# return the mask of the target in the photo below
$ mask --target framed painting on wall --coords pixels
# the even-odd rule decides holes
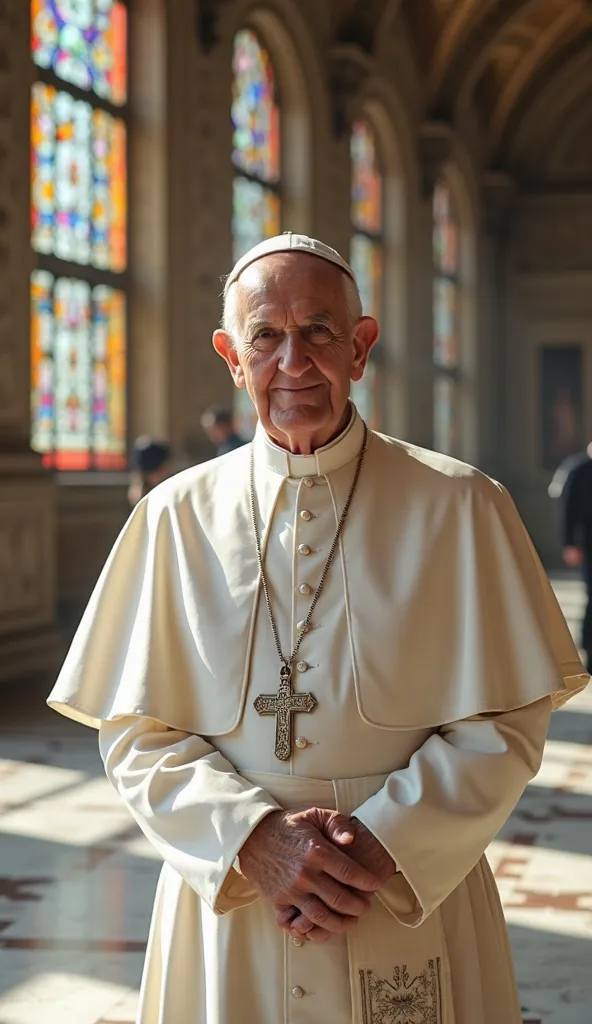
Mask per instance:
[[[579,343],[543,345],[540,350],[540,417],[541,459],[544,470],[554,471],[565,458],[585,449],[583,398],[583,349]]]

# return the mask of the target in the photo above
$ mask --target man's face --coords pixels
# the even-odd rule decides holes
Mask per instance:
[[[348,304],[347,277],[338,267],[320,258],[300,253],[266,256],[245,269],[236,284],[234,340],[222,330],[214,333],[214,346],[227,362],[237,387],[246,387],[267,434],[292,451],[305,453],[325,444],[344,426],[351,381],[362,377],[370,350],[377,338],[378,326],[370,317],[356,319]]]

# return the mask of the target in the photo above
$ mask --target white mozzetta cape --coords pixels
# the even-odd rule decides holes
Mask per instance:
[[[478,471],[447,457],[371,433],[365,464],[334,572],[342,573],[358,712],[367,723],[394,730],[433,727],[475,715],[516,709],[549,694],[557,708],[588,681],[557,601],[507,491]],[[242,720],[258,601],[257,567],[249,500],[249,453],[247,447],[191,469],[162,484],[137,506],[118,540],[98,582],[49,703],[58,710],[92,727],[125,714],[143,715],[193,733],[217,736],[232,732]],[[259,434],[256,484],[264,533],[286,475],[286,454],[267,446]],[[349,491],[350,474],[334,472],[331,489],[335,509],[340,512]],[[359,439],[359,417],[348,431]]]
[[[289,763],[274,759],[274,719],[255,714],[254,698],[277,690],[279,667],[264,604],[258,600],[257,568],[250,516],[247,448],[186,472],[160,486],[137,508],[111,554],[49,702],[53,708],[100,729],[100,745],[108,776],[165,862],[156,898],[138,1024],[521,1024],[500,900],[483,854],[539,766],[552,702],[557,707],[587,681],[555,598],[508,495],[497,484],[458,462],[373,434],[343,538],[299,656],[294,687],[313,692],[319,703],[312,714],[296,716],[297,745]],[[322,945],[296,945],[275,927],[273,912],[232,865],[246,839],[264,815],[277,808],[309,804],[355,813],[388,849],[400,869],[353,932]],[[312,598],[299,588],[316,587],[352,480],[364,428],[356,415],[340,439],[310,457],[291,457],[258,433],[256,441],[256,488],[266,550],[266,568],[283,649],[294,640]]]

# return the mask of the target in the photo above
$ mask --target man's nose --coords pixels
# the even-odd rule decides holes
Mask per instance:
[[[312,363],[309,355],[306,350],[306,344],[299,330],[290,330],[286,332],[280,348],[280,355],[278,367],[281,371],[296,378],[301,376],[311,367]]]

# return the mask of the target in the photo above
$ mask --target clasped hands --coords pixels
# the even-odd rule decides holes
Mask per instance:
[[[303,811],[275,811],[266,816],[255,829],[242,848],[240,854],[240,870],[259,892],[277,911],[277,925],[294,936],[321,942],[354,926],[360,917],[370,909],[372,895],[396,873],[396,865],[388,852],[369,830],[359,821],[334,811],[318,808],[311,808]]]

